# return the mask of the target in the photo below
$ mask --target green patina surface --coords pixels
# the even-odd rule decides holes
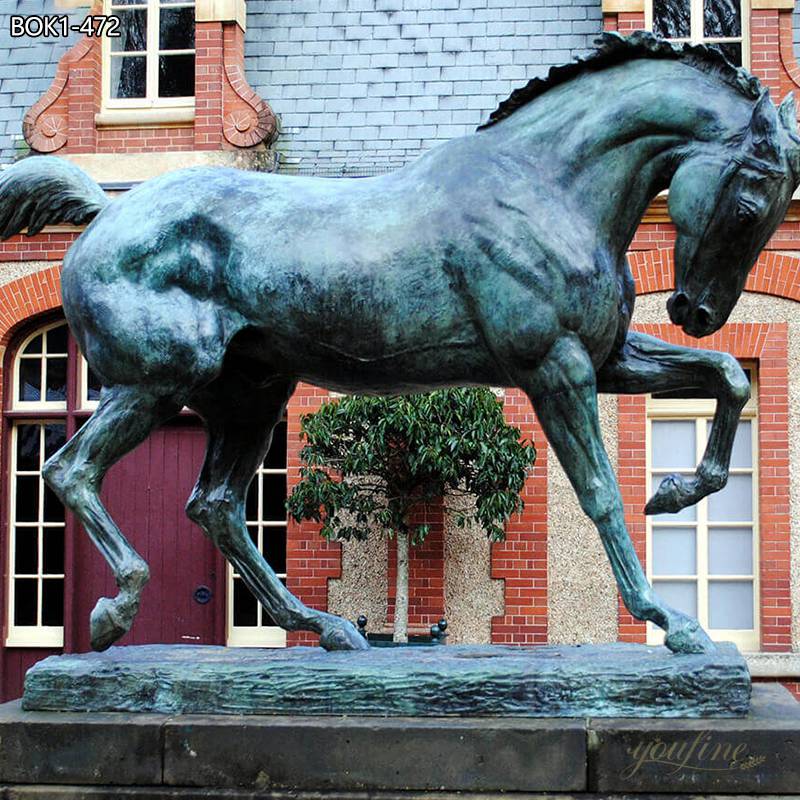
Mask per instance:
[[[24,710],[125,711],[189,714],[269,714],[390,716],[655,717],[735,717],[748,713],[751,680],[744,660],[733,644],[721,644],[714,653],[673,656],[666,648],[618,643],[605,645],[531,647],[470,645],[392,648],[330,654],[319,648],[243,649],[203,646],[141,646],[112,648],[103,653],[55,656],[37,663],[25,677]]]
[[[0,176],[0,235],[63,220],[93,221],[66,254],[63,273],[63,307],[73,331],[105,390],[96,413],[45,467],[45,480],[80,520],[114,571],[120,594],[100,600],[91,617],[93,647],[106,649],[132,625],[149,570],[99,503],[98,488],[107,469],[185,405],[199,411],[209,427],[208,455],[188,508],[276,622],[287,629],[316,631],[325,649],[363,649],[367,644],[349,622],[304,605],[287,590],[252,543],[243,520],[245,492],[298,380],[351,393],[394,394],[463,384],[517,387],[525,392],[585,511],[599,531],[627,609],[666,630],[666,646],[678,653],[710,653],[715,648],[697,621],[665,604],[650,588],[626,530],[620,492],[600,438],[596,392],[639,393],[700,387],[717,397],[717,409],[706,453],[693,477],[668,476],[647,506],[648,513],[675,512],[725,485],[738,416],[750,392],[742,370],[730,355],[674,346],[628,329],[636,293],[625,254],[651,198],[668,187],[670,212],[676,226],[675,291],[668,304],[669,317],[691,337],[708,336],[725,323],[763,246],[783,218],[798,180],[798,135],[792,97],[776,109],[757,79],[731,66],[714,50],[686,45],[676,46],[639,32],[627,39],[607,32],[592,55],[516,92],[477,133],[438,146],[396,173],[369,179],[327,180],[199,168],[163,175],[111,202],[83,172],[56,157],[27,158]]]

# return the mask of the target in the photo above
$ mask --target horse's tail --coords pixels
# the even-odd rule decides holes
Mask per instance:
[[[0,173],[0,239],[5,239],[27,228],[27,235],[32,236],[40,232],[45,225],[61,223],[85,224],[95,217],[110,201],[99,185],[84,171],[64,159],[51,156],[36,156],[23,159]]]

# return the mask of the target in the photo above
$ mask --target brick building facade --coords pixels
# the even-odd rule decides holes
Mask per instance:
[[[63,39],[9,38],[8,15],[0,15],[0,154],[3,165],[34,151],[64,156],[88,170],[112,194],[169,169],[201,163],[322,176],[364,176],[396,169],[439,142],[471,132],[515,87],[586,50],[600,29],[628,32],[655,25],[649,0],[549,2],[518,0],[196,0],[192,40],[132,38],[116,50],[101,39],[74,35]],[[796,202],[761,257],[730,323],[701,346],[730,351],[748,368],[755,391],[742,428],[738,491],[744,506],[729,492],[724,509],[704,505],[693,520],[648,522],[641,512],[650,480],[658,477],[660,431],[699,447],[707,429],[708,403],[702,398],[606,397],[600,405],[606,445],[620,479],[630,532],[652,579],[710,620],[727,613],[724,629],[747,650],[754,676],[795,686],[800,676],[800,403],[800,205]],[[69,434],[93,408],[93,383],[70,338],[61,333],[59,270],[64,251],[81,231],[54,225],[33,238],[15,237],[0,245],[1,463],[0,562],[2,566],[0,683],[4,697],[16,696],[24,669],[47,653],[86,647],[86,615],[98,595],[111,590],[107,570],[69,517],[48,516],[46,495],[33,512],[23,507],[38,478],[36,468],[20,469],[25,436],[44,452],[53,429]],[[489,546],[480,532],[455,530],[439,508],[425,509],[434,531],[411,558],[411,627],[420,632],[445,614],[453,639],[525,644],[612,640],[647,641],[655,636],[622,607],[595,530],[580,510],[522,392],[507,389],[503,398],[506,417],[537,445],[538,459],[525,488],[525,512],[508,525],[506,542]],[[202,452],[200,422],[185,418],[113,469],[103,493],[111,512],[155,567],[149,602],[125,642],[210,641],[235,645],[288,643],[241,592],[241,587],[191,524],[172,520],[183,506]],[[328,392],[302,385],[289,403],[286,428],[258,479],[251,529],[289,587],[307,603],[353,617],[365,611],[374,631],[392,622],[394,555],[383,538],[343,546],[323,541],[314,525],[291,525],[268,507],[298,479],[299,418],[327,400]],[[742,1],[740,34],[729,37],[746,65],[768,86],[775,102],[800,85],[796,48],[800,37],[792,0]],[[639,296],[633,325],[667,340],[695,346],[668,323],[663,303],[672,286],[674,229],[661,196],[652,203],[631,246],[630,260]],[[16,14],[57,13],[79,21],[89,12],[133,13],[121,5],[21,1]],[[179,84],[191,63],[192,95],[163,97],[159,87],[172,62]],[[142,0],[137,7],[152,22],[175,12],[156,0]],[[683,563],[665,561],[662,540],[674,554],[689,540]],[[36,531],[38,557],[24,555],[27,530]],[[175,571],[189,556],[200,564],[188,577]],[[158,621],[176,607],[172,628]],[[309,636],[289,635],[288,644],[311,641]],[[60,626],[55,595],[63,589]]]

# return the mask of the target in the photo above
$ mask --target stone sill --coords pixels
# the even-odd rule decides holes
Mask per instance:
[[[194,105],[185,107],[128,109],[124,108],[103,110],[95,115],[95,124],[99,127],[141,127],[190,125],[194,123],[195,117]]]
[[[800,653],[792,652],[781,653],[777,652],[752,652],[743,654],[752,676],[756,678],[800,678]]]

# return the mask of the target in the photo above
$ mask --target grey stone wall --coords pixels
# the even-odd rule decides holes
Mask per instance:
[[[27,152],[27,146],[22,137],[22,120],[25,112],[48,88],[53,79],[59,59],[77,39],[79,34],[72,33],[68,38],[11,38],[9,17],[13,14],[31,15],[54,14],[68,14],[72,20],[84,17],[86,8],[72,10],[56,9],[55,0],[1,0],[0,5],[0,164],[8,163],[21,153]]]
[[[283,158],[282,170],[322,174],[371,174],[396,168],[437,143],[471,132],[515,87],[586,50],[602,27],[600,0],[248,0],[246,46],[247,77],[254,89],[269,102],[282,121],[282,133],[276,145]]]

